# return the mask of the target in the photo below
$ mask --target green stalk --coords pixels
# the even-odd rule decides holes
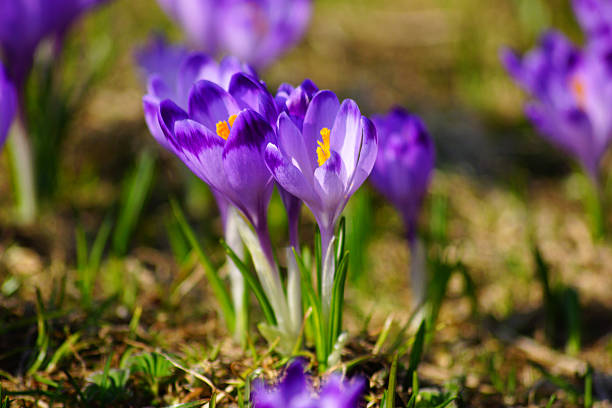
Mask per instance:
[[[27,137],[25,126],[22,121],[16,120],[11,129],[7,145],[13,190],[15,197],[17,222],[24,224],[30,224],[35,221],[37,210],[34,166],[31,147]]]

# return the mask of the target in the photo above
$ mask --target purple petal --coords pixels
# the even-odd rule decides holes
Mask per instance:
[[[239,199],[243,210],[247,216],[255,216],[263,208],[267,208],[267,204],[273,189],[272,176],[263,160],[264,150],[268,143],[276,141],[273,129],[263,117],[254,111],[250,110],[245,110],[240,113],[235,121],[223,151],[223,164],[229,182]]]
[[[378,141],[376,128],[372,122],[367,117],[362,117],[361,122],[361,127],[363,135],[362,138],[363,139],[359,155],[358,161],[349,190],[349,194],[353,194],[365,181],[371,173],[377,158],[378,148]]]
[[[218,78],[206,73],[210,71],[215,72],[216,71],[216,62],[206,54],[200,53],[194,53],[188,56],[181,65],[177,75],[177,90],[176,92],[179,104],[187,106],[190,91],[196,81],[203,79],[209,80],[216,83]]]
[[[302,135],[303,134],[306,150],[309,154],[312,168],[318,167],[316,150],[317,148],[317,141],[321,139],[320,131],[324,128],[332,130],[340,104],[335,94],[330,91],[319,91],[313,98],[309,106],[304,119]]]
[[[282,154],[298,167],[302,173],[306,176],[311,185],[314,172],[313,162],[311,158],[316,152],[309,150],[305,143],[305,140],[302,134],[286,113],[282,113],[279,117],[278,122],[278,144]]]
[[[218,85],[210,81],[202,80],[193,85],[189,98],[189,116],[210,129],[216,129],[216,124],[221,121],[227,121],[230,116],[238,113],[240,110],[238,105],[232,96]]]
[[[341,105],[335,120],[334,125],[331,131],[330,142],[331,149],[339,153],[343,160],[350,177],[355,170],[360,151],[362,138],[361,115],[360,111],[357,105],[353,100],[347,99]]]
[[[337,218],[344,208],[346,201],[347,187],[345,183],[347,179],[346,173],[346,169],[339,154],[332,150],[330,157],[324,164],[315,170],[315,190],[320,200],[320,205],[324,210],[324,214],[319,215],[325,219],[320,219],[324,225],[330,226],[334,225]]]
[[[149,95],[145,95],[143,98],[143,106],[145,121],[150,132],[157,142],[167,150],[174,151],[171,143],[167,139],[162,129],[158,120],[159,103],[158,99]]]
[[[307,177],[282,154],[278,147],[270,143],[266,148],[264,157],[266,165],[276,181],[282,188],[294,196],[312,205],[317,204],[318,198],[311,184],[306,181]]]
[[[222,155],[225,141],[201,124],[192,120],[187,119],[176,122],[175,127],[176,140],[178,145],[177,154],[192,172],[212,187],[224,194],[232,195],[229,187],[222,162]]]
[[[168,142],[176,148],[177,147],[174,129],[176,122],[188,118],[188,114],[171,100],[165,100],[160,103],[157,118],[158,116],[158,122]]]
[[[229,87],[229,92],[236,100],[241,108],[245,109],[249,108],[254,110],[267,119],[268,123],[275,124],[278,116],[276,105],[272,96],[265,87],[248,76],[242,73],[238,73],[232,76]]]

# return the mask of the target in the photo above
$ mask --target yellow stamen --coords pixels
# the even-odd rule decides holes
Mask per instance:
[[[216,134],[225,140],[229,139],[228,138],[230,133],[230,129],[226,121],[221,121],[216,124]]]
[[[237,117],[237,115],[235,114],[233,115],[231,115],[228,119],[228,120],[230,127],[233,127],[235,121]]]
[[[234,114],[229,117],[227,122],[225,121],[219,121],[216,125],[216,134],[225,140],[227,140],[230,134],[230,130],[234,123],[238,115]]]
[[[323,141],[317,141],[318,146],[316,151],[318,160],[318,165],[321,166],[329,159],[331,155],[330,148],[330,130],[327,128],[323,128],[320,132]]]
[[[586,100],[586,92],[584,82],[580,78],[574,77],[571,82],[571,88],[575,98],[577,102],[580,107],[584,107]]]

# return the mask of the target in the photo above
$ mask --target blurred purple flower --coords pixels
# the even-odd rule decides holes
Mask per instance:
[[[344,380],[339,374],[333,374],[320,389],[317,395],[304,371],[304,361],[297,359],[288,366],[284,377],[276,387],[270,386],[259,380],[254,383],[251,398],[254,408],[358,408],[365,386],[365,380],[358,378],[350,381]]]
[[[203,51],[213,55],[225,53],[235,56],[258,68],[264,67],[272,62],[301,39],[310,19],[312,0],[158,0],[163,9],[181,26],[191,41]]]
[[[305,79],[302,84],[297,87],[285,83],[280,86],[275,97],[278,111],[287,113],[299,128],[301,130],[306,112],[311,100],[318,91],[318,87],[311,80]],[[292,247],[299,251],[299,235],[298,231],[299,223],[299,217],[302,205],[302,201],[298,198],[288,192],[281,186],[277,184],[278,190],[288,215],[290,243]]]
[[[306,111],[301,130],[286,112],[281,113],[278,120],[278,143],[269,143],[265,152],[265,162],[279,185],[290,193],[303,201],[314,214],[321,232],[322,260],[332,268],[323,267],[323,298],[330,301],[333,278],[333,262],[327,260],[327,256],[334,234],[337,221],[352,194],[360,187],[369,175],[376,159],[378,141],[375,128],[371,121],[362,115],[356,103],[348,98],[341,105],[335,94],[330,91],[320,91],[315,94]]]
[[[589,48],[582,50],[578,49],[561,34],[551,30],[541,38],[539,46],[521,58],[511,50],[503,50],[502,60],[507,70],[514,78],[535,100],[527,105],[526,114],[544,136],[548,140],[578,160],[594,180],[598,179],[599,164],[612,138],[612,117],[609,113],[612,105],[612,54],[599,52]]]
[[[36,48],[43,39],[52,37],[56,40],[59,50],[63,39],[70,26],[78,17],[89,9],[108,0],[0,0],[0,45],[5,63],[10,76],[18,88],[22,87],[31,69]]]
[[[416,238],[416,228],[419,212],[430,182],[434,166],[435,154],[434,144],[422,121],[416,116],[410,114],[402,108],[395,108],[385,116],[374,116],[372,120],[376,127],[379,141],[379,147],[376,162],[370,178],[372,183],[398,210],[403,216],[408,237],[411,242]]]
[[[202,53],[190,52],[184,47],[167,44],[163,37],[156,37],[145,47],[136,53],[136,60],[146,80],[148,92],[143,98],[143,104],[146,123],[151,133],[160,144],[172,152],[173,150],[160,127],[157,116],[160,102],[165,99],[171,99],[185,111],[188,107],[189,92],[196,81],[205,79],[215,83],[227,91],[231,78],[234,74],[241,72],[256,78],[256,74],[252,68],[245,64],[240,63],[236,58],[226,57],[219,63],[210,57]]]
[[[7,77],[4,67],[0,63],[0,151],[3,146],[16,113],[17,107],[17,92],[12,82]]]
[[[580,24],[587,36],[588,42],[596,48],[602,47],[608,49],[610,45],[610,40],[612,37],[612,3],[608,0],[573,0],[573,7],[578,20]]]

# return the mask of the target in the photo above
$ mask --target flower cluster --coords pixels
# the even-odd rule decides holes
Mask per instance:
[[[341,103],[333,92],[319,89],[312,81],[306,80],[296,87],[286,84],[281,85],[276,95],[272,95],[250,67],[229,56],[218,63],[202,53],[190,53],[179,47],[171,47],[158,39],[137,56],[143,70],[148,76],[148,91],[143,100],[146,121],[152,134],[162,146],[179,157],[190,170],[210,186],[219,202],[223,214],[226,205],[239,210],[253,227],[255,239],[242,236],[252,256],[263,289],[274,312],[277,329],[284,333],[288,345],[294,342],[302,322],[299,273],[294,262],[290,269],[289,290],[284,290],[268,231],[267,212],[272,193],[276,184],[288,212],[291,245],[299,252],[299,215],[302,202],[312,211],[320,227],[323,268],[321,296],[324,301],[323,319],[328,318],[335,272],[335,253],[332,249],[337,222],[350,197],[364,182],[373,168],[377,152],[377,136],[373,123],[361,114],[355,102],[349,99]]]
[[[563,34],[555,31],[549,31],[542,36],[538,47],[521,58],[514,51],[504,50],[502,58],[507,70],[513,77],[535,100],[526,106],[526,114],[543,135],[552,143],[576,158],[594,180],[597,180],[600,162],[612,138],[612,119],[608,113],[608,108],[612,102],[612,67],[609,62],[612,51],[612,8],[608,2],[599,0],[575,0],[573,4],[580,23],[588,36],[588,41],[584,48],[580,48],[571,43]]]
[[[321,387],[317,394],[305,374],[303,361],[298,359],[288,366],[284,377],[276,387],[266,385],[260,380],[254,383],[251,398],[254,408],[319,408],[323,407],[338,408],[358,408],[365,386],[363,379],[357,378],[350,381],[344,380],[340,375],[334,374]]]
[[[312,0],[158,0],[163,9],[182,27],[191,42],[204,52],[213,55],[228,53],[259,68],[267,66],[302,37],[310,19]]]

